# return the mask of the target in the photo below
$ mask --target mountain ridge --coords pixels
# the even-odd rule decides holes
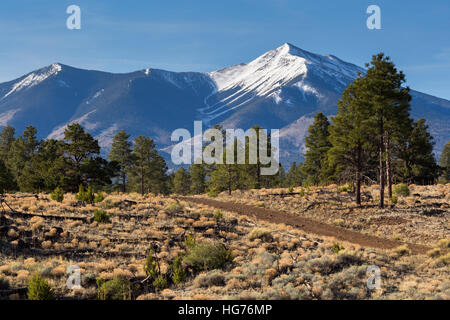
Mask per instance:
[[[173,144],[170,140],[171,131],[183,127],[193,132],[193,120],[203,120],[205,127],[220,124],[227,128],[248,128],[256,124],[266,128],[280,128],[282,164],[292,161],[299,161],[304,147],[303,139],[315,113],[322,112],[328,116],[335,115],[337,108],[337,102],[347,85],[366,70],[330,54],[322,55],[309,52],[286,42],[279,47],[264,53],[252,61],[231,66],[210,72],[177,72],[148,68],[127,73],[112,73],[104,71],[86,70],[59,63],[54,63],[11,81],[0,83],[0,127],[8,124],[14,126],[19,133],[29,124],[36,126],[40,137],[62,139],[64,128],[70,123],[79,122],[98,139],[103,148],[108,148],[115,133],[123,128],[134,137],[140,134],[152,136],[160,149],[165,149]],[[432,134],[436,139],[436,155],[440,153],[445,142],[449,140],[450,101],[412,90],[413,101],[411,114],[415,118],[426,118]]]

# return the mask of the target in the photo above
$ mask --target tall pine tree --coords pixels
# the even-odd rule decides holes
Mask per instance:
[[[409,93],[409,88],[404,88],[403,85],[406,81],[403,72],[397,70],[393,62],[382,53],[374,55],[370,64],[365,64],[368,69],[366,74],[363,78],[364,82],[364,87],[363,94],[367,103],[367,107],[371,109],[371,119],[376,130],[375,135],[378,141],[379,177],[379,207],[384,207],[384,195],[386,178],[385,171],[388,175],[387,177],[388,191],[392,195],[391,182],[391,146],[392,138],[402,123],[407,123],[409,118],[410,103],[411,97]]]
[[[134,164],[133,165],[130,172],[130,179],[134,185],[136,190],[137,190],[143,195],[150,192],[156,194],[168,192],[167,181],[167,165],[163,158],[158,154],[154,142],[151,138],[143,136],[138,136],[135,140],[133,151]]]
[[[129,141],[130,135],[127,134],[125,130],[121,130],[113,137],[113,141],[111,147],[108,157],[110,161],[114,161],[118,164],[119,168],[119,178],[121,181],[121,188],[122,192],[126,192],[127,178],[128,172],[133,163],[134,160],[132,152],[132,143]]]
[[[370,121],[371,111],[367,106],[366,97],[364,93],[365,87],[362,78],[358,78],[346,89],[338,103],[338,112],[336,117],[332,118],[332,124],[329,129],[330,131],[330,139],[332,146],[328,153],[330,165],[336,166],[341,175],[345,177],[353,177],[353,181],[355,186],[355,200],[358,205],[361,205],[361,182],[363,176],[369,168],[369,160],[373,155],[375,149],[373,141],[374,129]]]
[[[322,113],[317,113],[314,118],[314,123],[308,128],[309,135],[305,139],[305,145],[307,149],[305,153],[305,160],[303,168],[304,171],[307,175],[307,184],[317,185],[324,182],[327,182],[330,173],[328,169],[327,153],[331,146],[329,139],[329,131],[328,129],[330,124],[327,117]]]
[[[6,162],[8,158],[8,154],[15,139],[14,137],[15,133],[15,129],[13,127],[9,126],[5,126],[0,133],[0,159],[4,162]]]

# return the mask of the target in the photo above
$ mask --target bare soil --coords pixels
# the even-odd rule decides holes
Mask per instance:
[[[252,217],[272,223],[283,223],[300,229],[308,233],[312,233],[321,236],[334,237],[340,240],[349,242],[366,247],[385,249],[392,249],[404,244],[403,242],[386,239],[364,234],[336,226],[324,223],[307,218],[293,215],[283,211],[267,209],[249,205],[236,203],[219,201],[205,198],[186,197],[182,200],[198,203]],[[423,245],[407,243],[413,254],[424,254],[432,248]],[[380,223],[392,224],[403,223],[397,219],[381,219]]]

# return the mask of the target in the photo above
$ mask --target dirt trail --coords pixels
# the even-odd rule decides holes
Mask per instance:
[[[226,202],[203,198],[189,197],[181,197],[178,199],[210,206],[220,209],[233,212],[273,223],[283,223],[300,229],[307,233],[311,233],[320,236],[334,237],[339,240],[361,245],[361,246],[366,247],[385,249],[393,249],[405,243],[402,242],[386,239],[364,234],[358,232],[317,221],[307,218],[293,215],[285,212],[268,209],[242,204]],[[432,248],[423,245],[406,243],[413,254],[424,254]]]

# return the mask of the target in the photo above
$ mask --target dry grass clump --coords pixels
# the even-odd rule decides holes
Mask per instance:
[[[202,273],[200,274],[195,278],[193,283],[195,287],[200,288],[205,288],[215,286],[224,286],[225,284],[225,278],[222,271],[214,270],[213,271],[206,273]]]
[[[251,242],[252,241],[256,239],[259,239],[265,242],[271,242],[273,241],[273,237],[270,231],[266,229],[259,228],[255,228],[248,234],[248,238]]]
[[[392,253],[397,256],[399,257],[400,256],[409,255],[411,254],[411,250],[409,249],[407,245],[401,245],[397,247],[393,249],[392,248]]]

